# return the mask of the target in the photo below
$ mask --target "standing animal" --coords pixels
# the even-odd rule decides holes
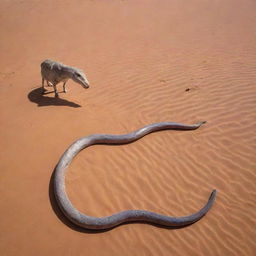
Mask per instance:
[[[45,90],[44,86],[44,82],[46,79],[48,87],[49,85],[53,86],[55,94],[55,97],[58,97],[58,94],[56,86],[58,83],[63,82],[63,90],[66,94],[66,82],[71,78],[74,82],[78,83],[85,88],[89,88],[89,83],[83,71],[77,68],[65,65],[61,63],[51,60],[46,60],[41,63],[42,86],[42,94],[44,94]]]

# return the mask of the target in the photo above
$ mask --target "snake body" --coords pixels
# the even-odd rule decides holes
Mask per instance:
[[[175,217],[167,216],[144,210],[130,210],[124,211],[105,217],[94,217],[88,216],[78,211],[72,204],[67,195],[65,187],[65,174],[69,165],[74,157],[83,149],[95,144],[126,144],[137,140],[148,134],[156,131],[169,129],[182,130],[193,130],[199,128],[204,122],[196,123],[198,124],[188,125],[170,122],[161,122],[148,125],[131,133],[122,135],[96,134],[81,138],[74,142],[64,153],[60,159],[56,167],[54,177],[54,193],[58,204],[63,213],[70,221],[79,226],[88,229],[92,229],[96,230],[112,228],[122,223],[138,221],[170,227],[177,227],[189,225],[197,221],[205,215],[213,205],[217,193],[215,189],[211,194],[208,201],[202,209],[192,215],[181,217]]]

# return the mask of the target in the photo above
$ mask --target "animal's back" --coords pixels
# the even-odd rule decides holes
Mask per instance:
[[[64,65],[55,61],[49,60],[45,60],[45,61],[41,63],[41,73],[43,78],[51,82],[58,82],[62,80],[62,68]]]

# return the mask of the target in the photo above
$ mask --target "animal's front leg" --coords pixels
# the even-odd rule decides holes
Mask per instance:
[[[67,92],[66,87],[66,82],[64,82],[63,85],[63,92],[66,93]]]

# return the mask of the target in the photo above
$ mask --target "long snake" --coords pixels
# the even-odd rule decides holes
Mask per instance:
[[[186,226],[199,220],[209,211],[213,204],[216,196],[217,191],[213,190],[207,202],[204,207],[192,215],[181,217],[172,217],[144,210],[127,210],[105,217],[96,217],[88,216],[78,211],[72,204],[67,195],[65,185],[65,174],[69,165],[74,157],[83,149],[92,145],[99,144],[126,144],[137,140],[150,133],[157,131],[169,129],[180,130],[194,130],[200,127],[204,122],[196,123],[198,124],[188,125],[171,122],[161,122],[148,125],[131,133],[121,135],[99,134],[95,134],[76,140],[64,153],[60,159],[55,169],[54,180],[54,193],[58,204],[63,213],[70,221],[79,226],[88,229],[99,230],[112,228],[123,223],[136,221],[156,224],[167,227],[177,227]]]

